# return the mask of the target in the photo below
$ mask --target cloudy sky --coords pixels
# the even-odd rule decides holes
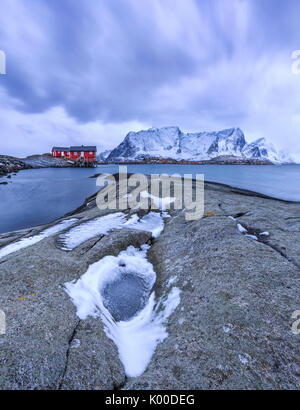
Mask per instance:
[[[49,151],[53,145],[97,144],[99,151],[115,147],[129,131],[176,124],[184,131],[216,130],[238,126],[243,129],[248,140],[265,137],[279,148],[285,148],[300,155],[300,76],[292,72],[292,52],[300,48],[299,0],[276,1],[272,0],[1,0],[0,29],[0,50],[5,51],[7,58],[6,75],[0,75],[0,153],[20,156]]]

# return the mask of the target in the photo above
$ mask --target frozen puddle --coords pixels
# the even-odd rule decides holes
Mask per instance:
[[[58,233],[68,228],[78,222],[78,219],[74,218],[67,220],[65,220],[41,232],[37,235],[30,237],[23,238],[16,242],[10,244],[1,249],[0,250],[0,259],[10,254],[15,252],[33,245],[41,241],[46,238]]]
[[[152,212],[149,213],[140,219],[135,213],[127,222],[126,218],[126,214],[119,212],[120,213],[109,214],[105,216],[96,218],[86,222],[84,222],[59,236],[59,242],[61,245],[61,249],[67,251],[71,251],[88,240],[100,235],[106,235],[113,230],[125,228],[148,231],[152,233],[153,237],[158,237],[164,228],[164,223],[163,218],[167,217],[165,212],[162,216],[160,213]]]
[[[105,326],[105,331],[108,337],[113,340],[118,348],[120,358],[123,364],[128,377],[137,377],[145,371],[158,344],[168,336],[165,327],[166,321],[180,303],[180,289],[173,287],[166,298],[155,303],[155,295],[152,290],[156,277],[152,264],[148,261],[146,255],[149,247],[144,245],[140,250],[130,246],[126,251],[120,253],[118,257],[108,256],[91,265],[85,274],[77,281],[66,283],[66,290],[76,307],[79,318],[83,320],[89,316],[101,318]]]
[[[150,290],[143,278],[140,277],[134,273],[128,272],[124,272],[119,278],[112,282],[107,284],[103,290],[101,290],[101,294],[104,306],[108,309],[112,316],[117,321],[124,321],[129,320],[140,311],[144,308],[147,301],[150,295]]]

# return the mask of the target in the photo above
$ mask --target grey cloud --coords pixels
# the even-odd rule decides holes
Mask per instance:
[[[68,115],[80,124],[96,121],[113,124],[135,121],[156,126],[165,125],[179,125],[187,130],[205,127],[240,126],[253,131],[257,120],[257,132],[278,139],[276,123],[273,128],[263,125],[259,112],[272,98],[273,112],[278,114],[283,100],[286,104],[285,115],[295,112],[300,79],[290,79],[290,54],[293,49],[299,48],[300,28],[298,21],[300,5],[297,0],[276,1],[272,0],[98,0],[32,0],[29,4],[23,0],[1,0],[2,7],[6,6],[6,12],[0,16],[0,48],[7,52],[7,76],[0,79],[0,87],[4,87],[9,96],[14,98],[14,108],[27,114],[44,113],[56,107],[62,107]],[[285,65],[285,71],[278,74],[272,70],[272,64]],[[268,107],[268,117],[273,115]]]

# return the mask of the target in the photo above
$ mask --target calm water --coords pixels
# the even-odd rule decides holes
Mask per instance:
[[[16,230],[47,223],[73,210],[81,205],[85,198],[98,191],[95,179],[88,178],[96,173],[118,173],[118,165],[105,165],[94,169],[67,168],[63,169],[45,169],[21,171],[10,179],[0,177],[0,182],[8,181],[9,185],[0,185],[0,233]],[[262,193],[277,198],[293,201],[300,201],[300,165],[271,166],[242,166],[206,165],[202,166],[188,165],[129,165],[128,172],[140,173],[173,174],[191,174],[204,173],[207,181],[218,182]]]

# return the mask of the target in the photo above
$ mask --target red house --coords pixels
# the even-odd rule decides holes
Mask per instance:
[[[64,147],[53,147],[52,150],[52,156],[54,157],[58,157],[60,158],[65,157],[69,158],[70,152],[70,148]]]
[[[69,148],[65,147],[53,147],[52,150],[52,156],[54,157],[65,158],[69,159],[73,161],[90,162],[96,162],[97,147],[95,146],[85,146],[81,145],[83,146],[73,146]]]
[[[83,146],[76,146],[70,147],[70,154],[69,156],[70,160],[78,160],[86,162],[95,162],[96,160],[96,156],[97,150],[96,146],[85,146],[81,145]]]

